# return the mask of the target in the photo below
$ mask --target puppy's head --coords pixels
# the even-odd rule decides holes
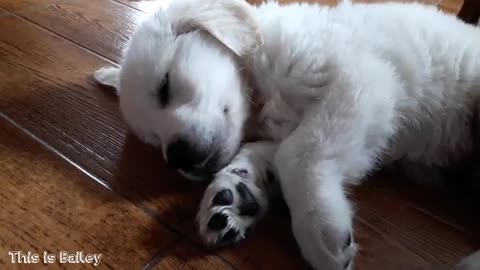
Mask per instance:
[[[128,125],[138,137],[148,143],[161,147],[167,163],[192,178],[201,178],[217,171],[230,161],[239,148],[243,135],[244,126],[249,111],[245,88],[236,58],[252,53],[261,41],[252,13],[251,7],[242,0],[177,0],[165,10],[160,10],[139,25],[124,56],[123,62],[120,68],[104,68],[97,71],[94,77],[101,83],[117,88],[122,113]]]

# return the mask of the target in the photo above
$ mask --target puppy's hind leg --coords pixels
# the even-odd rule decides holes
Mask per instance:
[[[245,145],[229,165],[217,173],[213,181],[207,189],[201,202],[197,218],[200,234],[208,244],[217,245],[223,245],[235,243],[246,237],[247,233],[267,211],[269,204],[269,199],[273,196],[280,195],[279,188],[272,169],[272,159],[278,145],[270,142],[258,142]]]

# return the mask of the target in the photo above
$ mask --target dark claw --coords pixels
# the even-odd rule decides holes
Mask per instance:
[[[345,269],[346,269],[350,266],[351,260],[351,258],[345,263],[344,268]]]
[[[251,234],[252,230],[252,226],[248,227],[245,231],[244,236],[247,237]]]
[[[221,213],[215,213],[210,219],[207,225],[210,230],[215,230],[217,231],[222,229],[226,227],[228,223],[228,216],[225,215]]]
[[[223,243],[227,243],[235,239],[239,232],[233,228],[232,228],[229,230],[222,236],[221,241]]]
[[[241,182],[237,184],[236,188],[240,196],[241,200],[239,207],[238,207],[240,216],[254,216],[258,213],[260,206],[251,192],[246,185],[242,182]]]
[[[352,243],[352,235],[351,232],[348,236],[348,237],[344,245],[343,249],[345,249],[351,245]]]
[[[271,170],[267,170],[266,173],[267,177],[267,181],[270,185],[271,184],[275,181],[275,176]]]
[[[220,205],[224,206],[227,205],[231,205],[233,202],[233,196],[232,191],[228,189],[224,189],[216,194],[213,199],[212,202],[214,205]]]
[[[231,173],[236,175],[242,178],[246,178],[248,174],[248,171],[245,169],[236,169],[238,168],[231,170]]]

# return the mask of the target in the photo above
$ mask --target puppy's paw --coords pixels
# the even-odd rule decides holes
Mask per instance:
[[[119,72],[119,68],[115,67],[104,67],[94,72],[93,76],[98,83],[108,86],[113,87],[118,91]]]
[[[476,252],[465,258],[461,260],[461,262],[457,265],[456,270],[480,270],[480,250]]]
[[[313,216],[308,215],[307,217],[302,219],[292,220],[293,230],[295,237],[304,256],[314,269],[323,270],[323,269],[334,270],[349,270],[353,269],[354,259],[358,249],[357,245],[355,244],[351,230],[344,230],[333,225],[331,226],[321,219],[320,220]]]
[[[342,249],[341,256],[343,257],[343,261],[344,269],[347,270],[352,270],[353,268],[355,255],[356,255],[358,251],[358,247],[353,241],[353,237],[352,232],[349,236],[345,245]]]
[[[268,205],[267,194],[261,189],[255,185],[254,177],[254,173],[242,168],[226,168],[218,174],[212,183],[207,189],[201,203],[197,219],[201,236],[208,244],[215,245],[226,245],[238,242],[245,237],[255,224],[266,212]]]

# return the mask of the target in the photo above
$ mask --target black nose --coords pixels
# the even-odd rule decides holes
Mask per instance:
[[[168,166],[176,169],[180,169],[187,172],[192,170],[194,167],[194,165],[200,164],[206,157],[199,148],[195,146],[184,139],[179,139],[169,144],[166,152]]]

